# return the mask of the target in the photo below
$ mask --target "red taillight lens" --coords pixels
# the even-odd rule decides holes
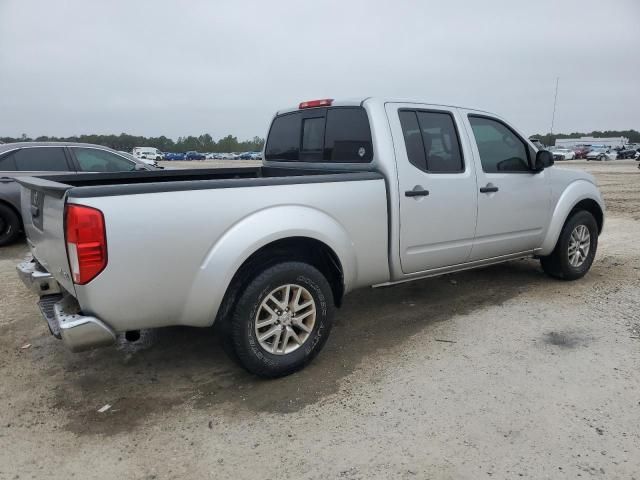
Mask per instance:
[[[66,209],[66,226],[65,231],[68,255],[74,283],[84,285],[97,276],[107,266],[107,253],[106,234],[103,214],[100,210],[80,205],[69,204]]]
[[[316,100],[306,101],[299,104],[299,109],[313,108],[315,107],[330,106],[332,105],[333,99],[318,99],[320,100]]]

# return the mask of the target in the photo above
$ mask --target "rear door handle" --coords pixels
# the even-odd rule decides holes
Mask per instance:
[[[405,196],[408,197],[413,197],[428,196],[430,191],[422,189],[422,187],[417,185],[418,186],[415,186],[413,190],[411,190],[405,191]]]
[[[7,177],[0,177],[0,183],[6,183],[14,181],[13,178]]]
[[[490,193],[499,191],[499,189],[498,187],[491,184],[487,184],[485,187],[481,187],[480,190],[481,193]]]

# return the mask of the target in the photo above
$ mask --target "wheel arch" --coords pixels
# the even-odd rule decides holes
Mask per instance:
[[[217,319],[226,314],[233,304],[236,292],[253,272],[274,264],[275,260],[291,260],[306,261],[320,270],[330,283],[336,304],[340,304],[342,297],[354,283],[357,277],[357,264],[354,246],[345,228],[329,214],[314,208],[298,205],[279,205],[254,212],[238,221],[218,237],[207,253],[194,279],[182,311],[182,323],[203,326],[211,325]]]
[[[344,274],[342,264],[336,252],[325,243],[314,238],[298,236],[300,237],[288,237],[273,241],[258,249],[246,259],[234,275],[227,288],[216,318],[216,323],[222,318],[227,317],[234,306],[242,289],[258,274],[268,268],[284,261],[298,261],[306,263],[318,269],[327,280],[331,288],[335,306],[340,308],[345,291]]]
[[[595,185],[585,180],[579,180],[570,184],[565,190],[557,203],[552,216],[549,227],[541,248],[538,254],[542,256],[549,255],[554,249],[562,229],[568,218],[577,211],[581,210],[585,210],[591,213],[595,218],[598,225],[598,233],[600,234],[604,227],[604,219],[605,207],[599,192]]]

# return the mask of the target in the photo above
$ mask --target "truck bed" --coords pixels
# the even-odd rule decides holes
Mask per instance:
[[[109,173],[89,173],[83,174],[28,177],[20,177],[15,180],[33,190],[39,190],[60,199],[67,191],[70,196],[79,198],[195,190],[258,186],[316,183],[383,179],[382,173],[372,171],[353,171],[337,170],[333,171],[295,168],[260,167],[253,167],[144,171]]]
[[[323,243],[343,260],[344,291],[388,280],[388,199],[384,177],[376,171],[302,169],[260,167],[248,168],[85,174],[64,176],[20,177],[23,220],[32,254],[66,291],[76,298],[83,314],[104,320],[116,333],[136,328],[150,328],[174,325],[207,326],[212,324],[227,287],[236,271],[250,255],[269,243],[283,239],[304,237]],[[65,233],[65,210],[71,203],[99,210],[104,219],[108,261],[104,270],[87,284],[77,284],[72,280]],[[144,310],[139,308],[141,297],[146,298]]]

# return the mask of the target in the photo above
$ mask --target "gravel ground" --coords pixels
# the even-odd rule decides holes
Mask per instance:
[[[78,354],[68,353],[60,342],[50,336],[35,304],[36,298],[20,285],[13,266],[27,251],[22,243],[0,251],[0,478],[15,478],[192,478],[401,479],[554,478],[582,477],[640,479],[640,172],[633,161],[599,163],[576,161],[565,165],[594,171],[603,190],[609,210],[596,261],[586,278],[568,284],[544,276],[535,260],[526,260],[387,288],[355,292],[346,299],[326,348],[308,369],[284,379],[266,382],[249,376],[224,357],[217,338],[208,330],[173,328],[144,333],[140,342]],[[105,413],[97,411],[106,404],[112,405]]]

